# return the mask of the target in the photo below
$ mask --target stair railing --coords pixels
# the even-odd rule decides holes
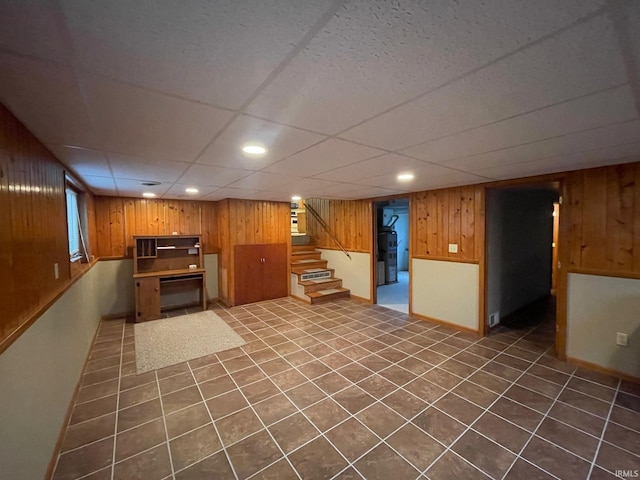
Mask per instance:
[[[340,248],[345,255],[351,260],[351,256],[336,237],[331,233],[326,223],[312,206],[308,204],[305,204],[305,208],[309,211],[319,224],[325,231],[328,235]]]

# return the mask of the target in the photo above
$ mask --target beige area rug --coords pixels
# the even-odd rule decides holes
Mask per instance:
[[[247,344],[237,333],[218,316],[213,312],[209,310],[192,314],[134,324],[135,353],[137,374],[147,372]]]

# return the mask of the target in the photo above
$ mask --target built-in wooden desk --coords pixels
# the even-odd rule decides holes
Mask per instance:
[[[161,298],[163,294],[199,289],[199,301],[195,303],[173,305],[169,307],[178,307],[194,305],[200,305],[206,310],[206,286],[205,282],[206,272],[203,266],[200,236],[196,235],[173,236],[135,237],[136,245],[134,252],[134,276],[136,307],[136,321],[139,322],[161,318]],[[193,264],[197,268],[188,268]]]

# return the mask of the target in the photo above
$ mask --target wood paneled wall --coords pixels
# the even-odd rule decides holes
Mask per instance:
[[[371,252],[372,246],[372,202],[368,200],[357,200],[353,201],[321,199],[306,199],[305,203],[315,209],[328,226],[332,234],[337,238],[347,251],[363,252],[367,253]],[[306,213],[307,232],[313,239],[319,248],[335,249],[339,248],[311,214]]]
[[[606,274],[640,274],[640,162],[615,166],[571,172],[567,178],[567,201],[561,208],[561,222],[563,215],[568,215],[569,228],[568,249],[569,265],[571,269]]]
[[[412,257],[449,259],[463,261],[480,261],[484,256],[484,189],[479,186],[465,186],[431,191],[414,193],[410,195],[410,213],[411,253]],[[449,253],[448,244],[458,244],[458,253]]]
[[[218,228],[221,253],[219,257],[219,265],[220,275],[219,290],[220,298],[229,305],[235,305],[234,278],[234,262],[233,253],[235,245],[286,243],[290,251],[291,241],[290,203],[228,199],[218,202]]]
[[[180,234],[201,234],[205,253],[214,253],[220,249],[217,220],[218,202],[208,202],[114,197],[95,197],[96,255],[103,257],[132,257],[133,235],[167,235],[176,232]]]
[[[0,303],[2,310],[0,317],[0,351],[4,350],[35,318],[35,314],[70,282],[70,275],[66,220],[65,175],[64,168],[36,138],[4,107],[0,104],[0,217],[2,221],[0,228]],[[59,280],[54,277],[54,263],[59,264]]]

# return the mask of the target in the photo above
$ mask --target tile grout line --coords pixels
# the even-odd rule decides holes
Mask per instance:
[[[153,373],[155,373],[155,382],[161,409],[163,425],[166,441],[166,446],[169,458],[171,471],[171,478],[175,477],[175,470],[172,455],[169,436],[166,421],[166,416],[164,407],[164,403],[161,390],[160,385],[158,374],[158,369]]]
[[[616,389],[616,393],[613,398],[610,405],[606,420],[601,433],[598,444],[595,451],[589,470],[587,478],[590,478],[596,464],[596,461],[606,433],[607,429],[609,425],[609,420],[614,407],[621,384],[621,380],[619,378]]]
[[[211,413],[209,406],[206,399],[205,399],[199,384],[195,376],[192,368],[189,362],[187,361],[187,365],[197,388],[203,403],[206,409],[212,424],[220,442],[221,448],[225,455],[233,474],[237,480],[239,478],[232,463],[219,431]],[[214,455],[219,452],[214,452],[214,453],[205,458],[208,458]],[[183,470],[190,467],[192,465],[187,465]],[[196,428],[201,428],[201,426]]]
[[[114,431],[113,448],[111,466],[111,480],[114,480],[115,472],[115,463],[117,442],[118,426],[119,413],[120,391],[121,377],[123,361],[123,357],[124,341],[126,329],[126,321],[123,321],[122,330],[121,345],[120,360],[119,364],[120,370],[120,375],[118,376],[117,389],[115,412],[115,420]]]

